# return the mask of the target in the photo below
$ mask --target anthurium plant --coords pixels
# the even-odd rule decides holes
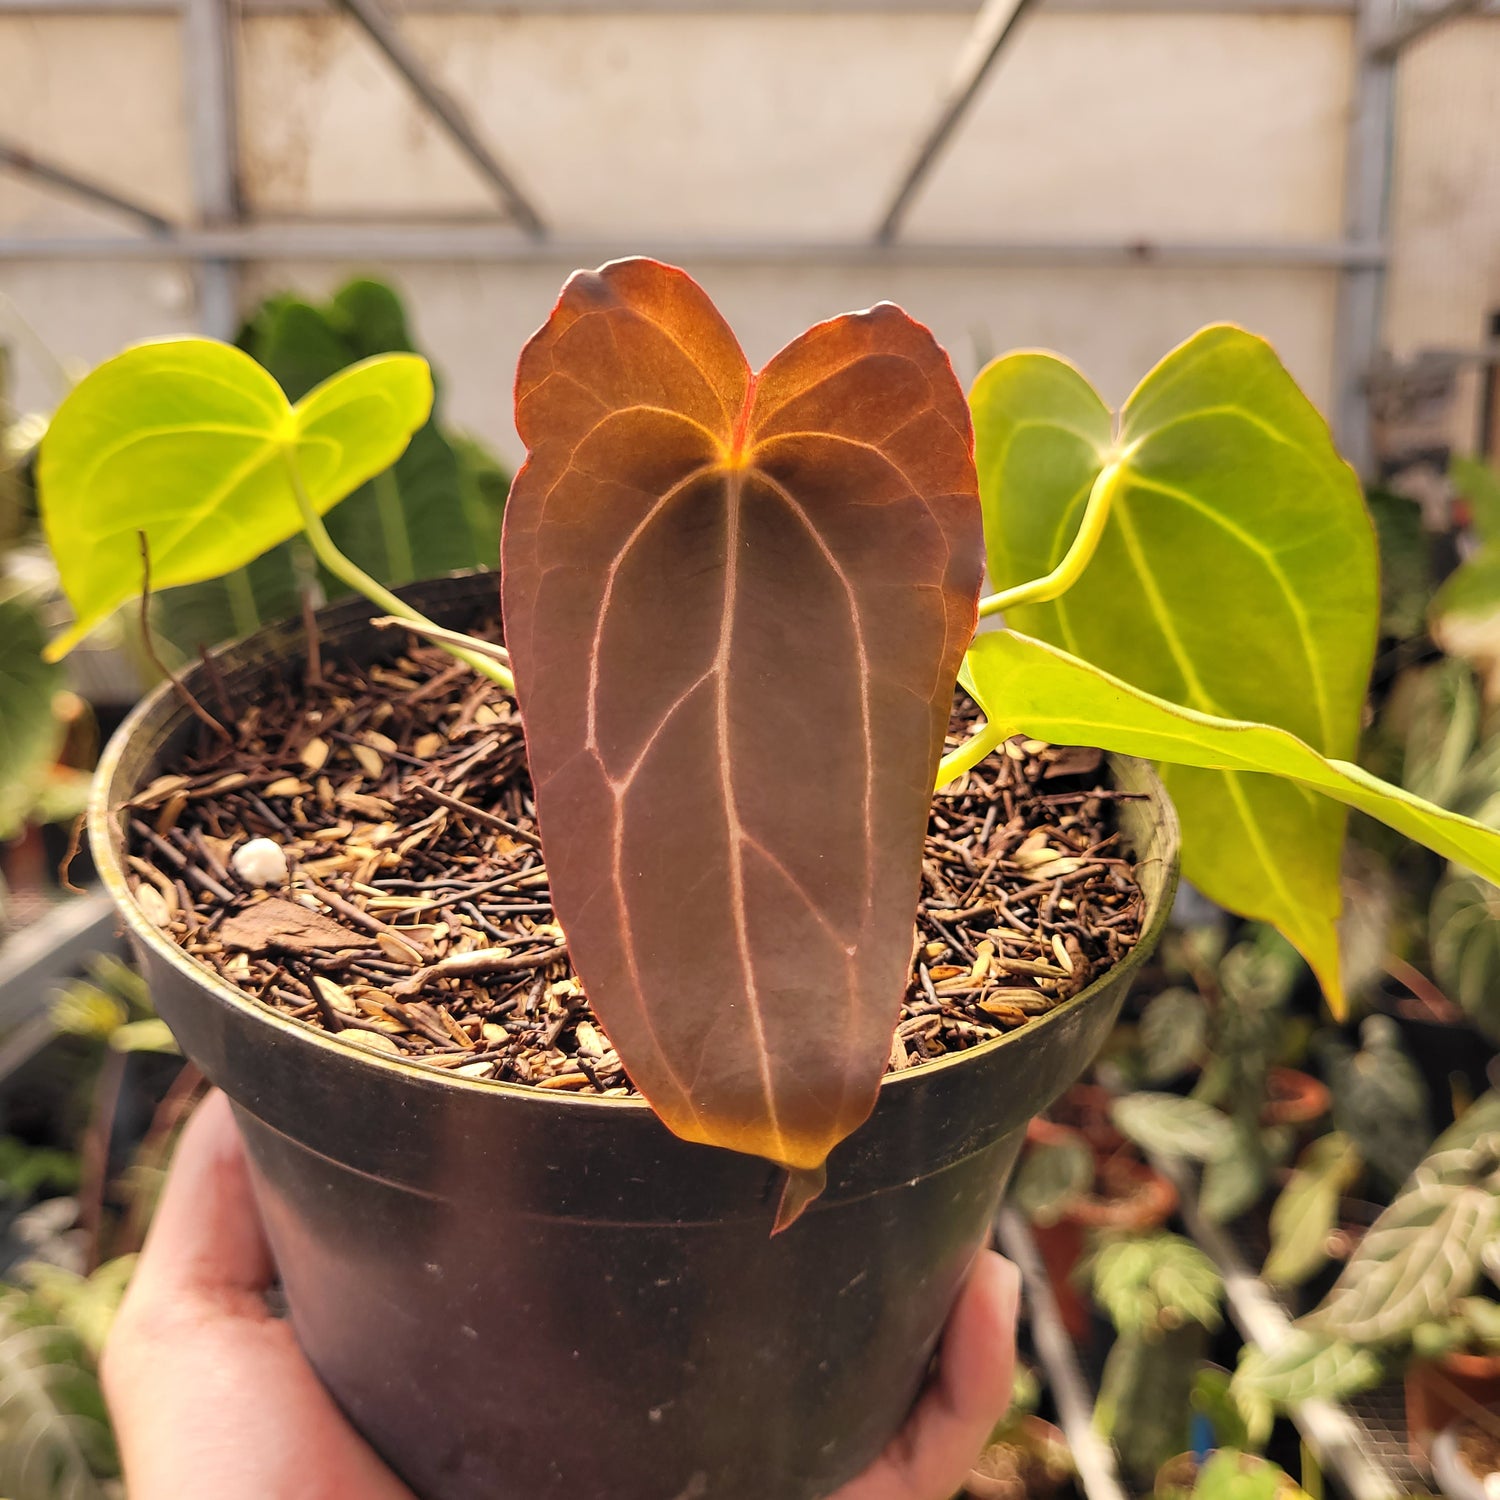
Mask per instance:
[[[1500,835],[1369,776],[1351,763],[1379,610],[1374,536],[1358,485],[1313,409],[1266,343],[1235,327],[1210,327],[1168,355],[1113,414],[1072,366],[1047,353],[1011,354],[982,372],[968,401],[930,332],[888,303],[813,327],[756,373],[708,297],[684,272],[638,258],[574,276],[519,361],[515,420],[530,453],[507,502],[501,556],[506,653],[432,628],[337,551],[322,515],[396,458],[427,416],[432,386],[423,360],[399,353],[362,361],[292,403],[244,352],[196,338],[135,346],[83,379],[55,416],[39,460],[44,517],[78,623],[50,649],[58,656],[143,586],[211,578],[302,530],[325,568],[519,696],[555,908],[577,973],[637,1087],[678,1135],[766,1157],[791,1170],[783,1223],[817,1190],[827,1153],[873,1109],[905,983],[929,797],[1013,734],[1154,759],[1180,806],[1186,875],[1225,907],[1275,924],[1309,958],[1335,1008],[1342,1003],[1335,924],[1346,807],[1357,806],[1489,879],[1500,879]],[[939,763],[958,675],[986,715],[974,738]]]

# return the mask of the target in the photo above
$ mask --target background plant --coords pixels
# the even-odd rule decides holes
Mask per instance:
[[[1208,1335],[1219,1328],[1223,1283],[1215,1266],[1194,1244],[1176,1235],[1164,1232],[1140,1237],[1103,1237],[1087,1262],[1094,1300],[1107,1314],[1117,1333],[1103,1371],[1095,1413],[1098,1430],[1115,1444],[1123,1466],[1140,1479],[1149,1478],[1164,1461],[1190,1447],[1191,1397],[1199,1365],[1206,1354]]]
[[[1314,1397],[1337,1400],[1377,1383],[1384,1372],[1416,1353],[1428,1357],[1461,1344],[1491,1345],[1497,1328],[1494,1304],[1472,1296],[1482,1268],[1484,1251],[1500,1225],[1500,1095],[1490,1093],[1477,1100],[1459,1121],[1440,1136],[1402,1190],[1376,1220],[1319,1306],[1296,1322],[1287,1343],[1270,1352],[1246,1348],[1232,1387],[1252,1432],[1265,1435],[1275,1411]]]

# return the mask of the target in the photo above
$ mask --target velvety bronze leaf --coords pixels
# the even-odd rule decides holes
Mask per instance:
[[[516,387],[517,426],[530,451],[507,503],[502,551],[504,608],[554,901],[576,969],[635,1084],[677,1134],[812,1172],[873,1107],[907,975],[925,825],[958,665],[975,626],[983,547],[968,407],[946,357],[927,330],[889,304],[813,327],[753,376],[737,341],[706,295],[686,274],[646,259],[574,275],[547,323],[522,352]]]

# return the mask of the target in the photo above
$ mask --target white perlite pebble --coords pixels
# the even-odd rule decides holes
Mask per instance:
[[[284,885],[288,878],[288,863],[283,850],[273,841],[267,838],[255,838],[242,845],[231,857],[231,867],[236,876],[253,886],[259,887]]]

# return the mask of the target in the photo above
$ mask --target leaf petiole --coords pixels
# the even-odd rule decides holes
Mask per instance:
[[[981,599],[978,610],[981,619],[1023,605],[1047,602],[1060,597],[1077,581],[1093,558],[1124,474],[1124,462],[1118,459],[1106,465],[1095,478],[1077,532],[1064,557],[1047,575]],[[972,768],[1006,739],[1009,733],[992,723],[986,723],[967,741],[941,760],[935,785],[940,788]]]
[[[1078,530],[1066,554],[1048,575],[986,597],[979,603],[979,616],[983,618],[1017,607],[1054,600],[1067,592],[1083,573],[1094,555],[1106,524],[1125,469],[1122,461],[1117,460],[1105,465],[1093,483]]]
[[[936,779],[936,788],[940,789],[975,766],[1002,743],[1009,735],[1002,725],[990,722],[980,727],[971,737],[941,760]]]
[[[392,615],[420,628],[422,634],[430,636],[446,651],[507,692],[515,692],[514,678],[508,668],[483,653],[495,649],[486,643],[475,640],[471,647],[457,644],[463,637],[443,630],[372,578],[338,550],[311,502],[291,448],[283,448],[283,459],[307,537],[317,558],[330,573]]]

